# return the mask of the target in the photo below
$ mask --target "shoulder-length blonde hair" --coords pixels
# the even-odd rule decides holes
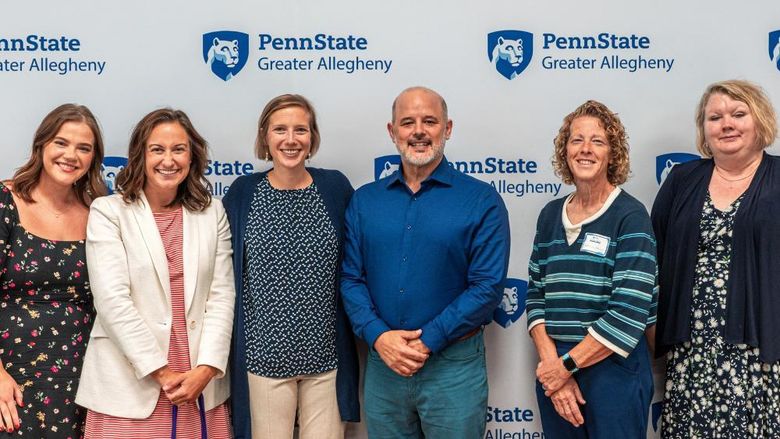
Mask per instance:
[[[14,192],[26,202],[31,203],[35,202],[31,195],[33,190],[37,185],[43,168],[43,152],[45,145],[54,139],[64,123],[71,122],[84,123],[91,129],[94,138],[93,157],[86,174],[74,183],[74,190],[79,200],[88,207],[92,200],[107,193],[107,189],[101,174],[101,168],[104,155],[104,147],[102,133],[94,114],[85,106],[71,103],[67,103],[57,107],[45,116],[34,134],[30,159],[17,170],[12,179]]]
[[[574,179],[566,159],[567,155],[566,146],[571,134],[570,130],[572,122],[578,117],[593,117],[599,120],[606,133],[609,146],[609,161],[607,171],[607,178],[610,184],[617,186],[624,183],[628,178],[630,171],[628,138],[623,125],[616,113],[612,112],[607,106],[594,100],[588,100],[564,118],[563,123],[554,141],[553,167],[556,175],[560,177],[565,184],[572,184]]]
[[[698,105],[696,115],[697,136],[696,147],[703,157],[712,158],[712,152],[706,142],[704,134],[705,108],[710,98],[715,94],[724,94],[734,100],[745,103],[748,107],[754,121],[758,145],[763,149],[771,145],[777,137],[778,130],[775,110],[765,93],[758,85],[742,80],[728,80],[710,84],[703,94]]]
[[[210,184],[204,176],[208,161],[207,142],[195,129],[187,115],[182,111],[169,108],[162,108],[151,112],[142,118],[135,127],[131,136],[129,144],[127,166],[120,171],[116,178],[117,191],[121,194],[124,201],[128,203],[137,201],[146,182],[145,163],[147,143],[153,129],[162,123],[177,123],[184,129],[188,137],[191,154],[191,162],[189,172],[184,181],[179,184],[176,197],[170,205],[181,204],[190,211],[202,211],[211,204]]]

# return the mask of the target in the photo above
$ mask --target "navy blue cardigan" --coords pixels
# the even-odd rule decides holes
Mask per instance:
[[[243,295],[243,279],[244,235],[251,202],[258,183],[268,171],[239,177],[235,180],[222,200],[229,220],[232,236],[236,294],[234,325],[230,358],[232,411],[234,435],[236,439],[251,439],[251,423],[249,407],[249,395],[245,351]],[[360,422],[360,412],[358,395],[359,367],[354,337],[339,294],[340,277],[337,273],[336,285],[337,291],[337,334],[336,345],[338,357],[337,386],[337,396],[340,414],[343,421]],[[344,226],[344,215],[353,191],[348,179],[339,171],[313,168],[307,168],[323,200],[329,217],[339,236],[339,268],[343,254]]]
[[[732,344],[745,344],[759,348],[761,361],[772,363],[780,359],[780,157],[765,154],[735,216],[729,278],[727,282],[727,299],[725,341]],[[675,166],[657,194],[652,211],[652,222],[657,241],[660,286],[656,338],[656,355],[661,356],[676,344],[690,340],[691,309],[701,214],[714,166],[712,159],[689,162]]]

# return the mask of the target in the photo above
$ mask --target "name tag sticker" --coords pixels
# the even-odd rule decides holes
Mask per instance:
[[[606,256],[607,251],[609,247],[610,242],[610,238],[605,236],[593,233],[586,233],[580,250],[582,251],[601,256]]]

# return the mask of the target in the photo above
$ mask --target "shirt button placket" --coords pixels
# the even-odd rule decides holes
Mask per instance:
[[[411,196],[408,202],[404,222],[405,226],[402,238],[401,253],[401,261],[399,273],[399,293],[398,297],[400,310],[407,310],[405,289],[406,283],[407,263],[409,253],[413,245],[412,233],[414,232],[413,223],[414,225],[417,217],[418,204],[413,202],[418,201],[416,196]],[[403,327],[407,324],[407,317],[403,311],[398,317],[399,324]]]

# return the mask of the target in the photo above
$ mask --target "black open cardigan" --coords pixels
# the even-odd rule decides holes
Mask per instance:
[[[725,341],[732,344],[742,343],[759,348],[761,361],[771,363],[780,359],[780,158],[764,153],[762,160],[735,216],[729,278],[727,282],[727,299]],[[691,309],[701,214],[714,166],[712,159],[703,159],[675,166],[656,196],[651,215],[657,242],[660,288],[656,337],[656,355],[661,356],[676,344],[690,340]]]
[[[231,372],[231,413],[235,439],[247,439],[252,438],[249,405],[249,395],[245,353],[243,295],[243,277],[244,235],[251,202],[258,183],[268,171],[239,177],[233,182],[223,200],[231,229],[236,290],[236,298],[234,324],[229,367]],[[354,336],[339,294],[339,273],[337,272],[336,284],[337,292],[336,345],[338,360],[336,384],[337,390],[337,400],[342,421],[360,422],[360,411],[358,395],[359,366]],[[314,168],[307,168],[323,200],[328,214],[339,236],[339,268],[343,257],[344,215],[353,191],[348,179],[339,171]]]

